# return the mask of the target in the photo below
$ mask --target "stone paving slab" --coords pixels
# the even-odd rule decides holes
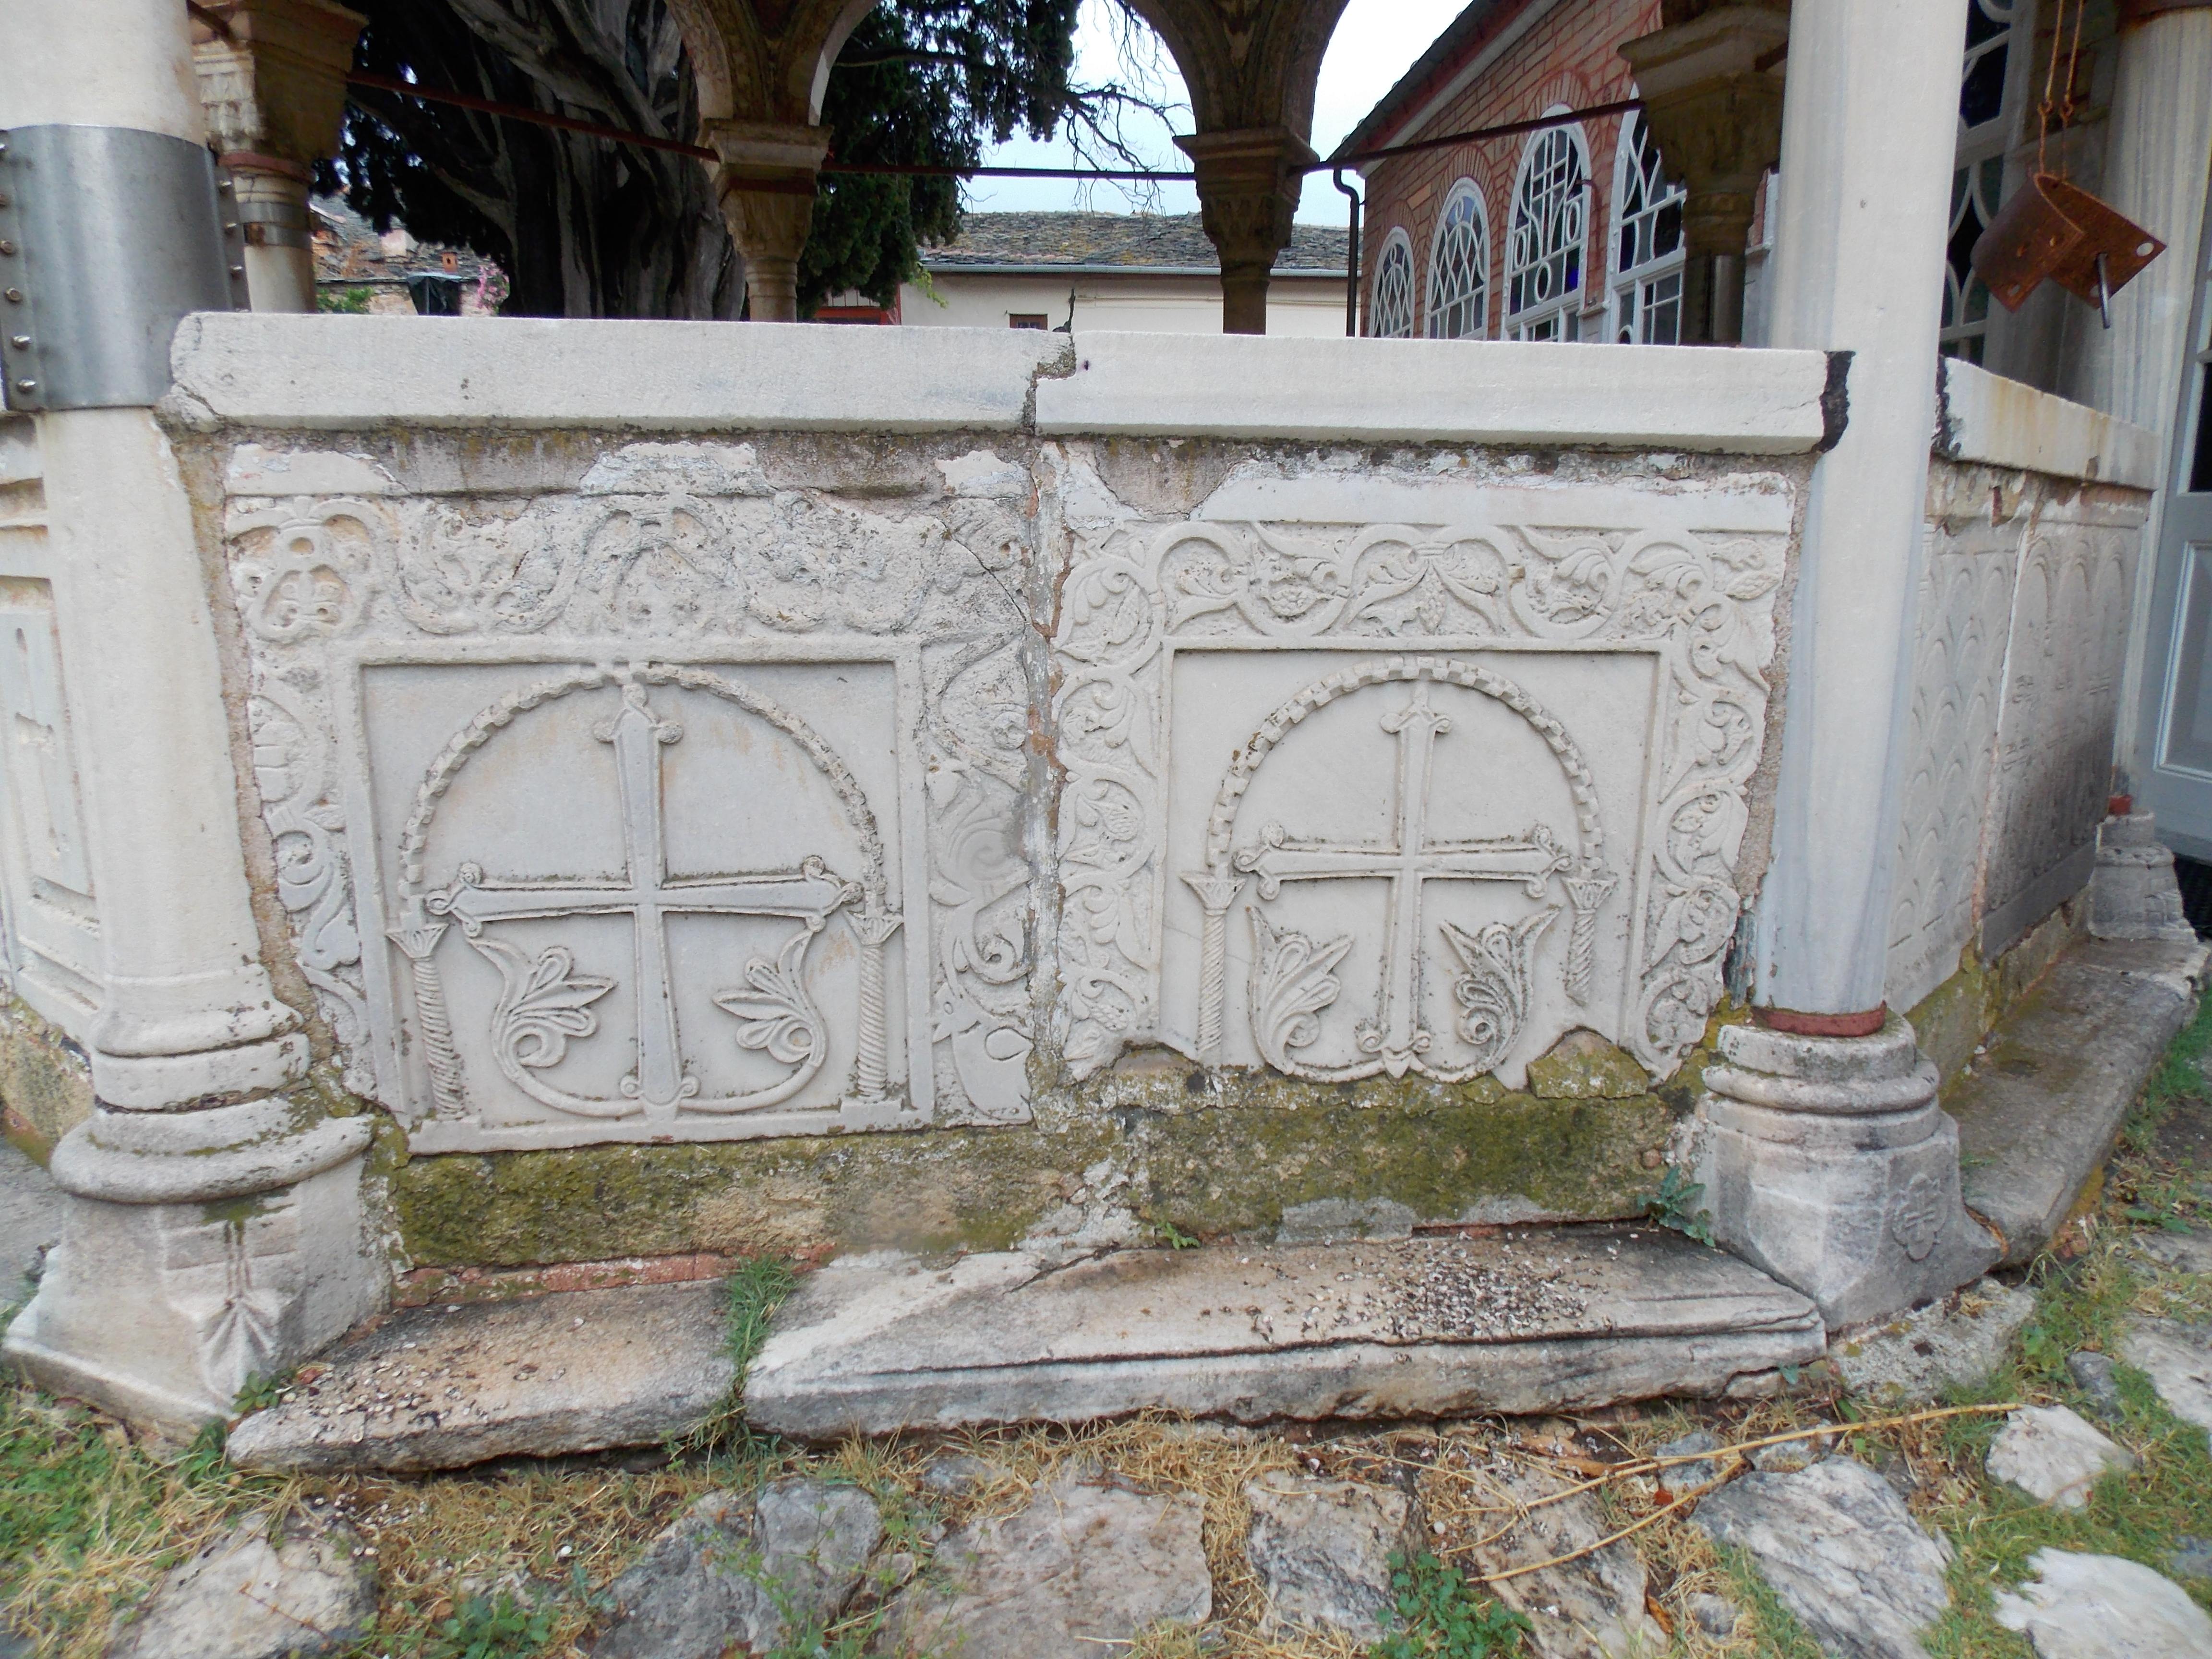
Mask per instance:
[[[253,1469],[422,1471],[465,1466],[508,1455],[547,1455],[653,1443],[697,1427],[726,1398],[735,1375],[726,1348],[719,1282],[567,1292],[506,1302],[401,1310],[326,1353],[280,1404],[246,1417],[229,1434],[231,1460]]]
[[[33,1288],[29,1272],[40,1253],[59,1240],[64,1196],[43,1167],[12,1144],[0,1140],[0,1309],[27,1300]]]
[[[2204,945],[2187,942],[2096,940],[2077,946],[2057,962],[1991,1034],[1984,1054],[1945,1092],[1943,1104],[1960,1126],[1963,1199],[1970,1210],[2000,1230],[2008,1247],[2001,1265],[2017,1266],[2032,1258],[2059,1229],[2090,1175],[2102,1164],[2141,1086],[2194,1010],[2208,953]]]
[[[758,1428],[803,1438],[1032,1420],[1086,1421],[1154,1407],[1252,1421],[1539,1412],[1669,1394],[1714,1397],[1822,1354],[1825,1337],[1815,1304],[1737,1259],[1647,1226],[1519,1231],[1506,1237],[1113,1252],[1062,1266],[1017,1252],[971,1255],[939,1268],[896,1253],[847,1258],[812,1274],[783,1310],[746,1379],[746,1416]]]

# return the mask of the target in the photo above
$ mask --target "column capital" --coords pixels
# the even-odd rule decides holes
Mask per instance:
[[[368,19],[331,0],[211,0],[200,9],[211,21],[194,23],[193,59],[210,136],[220,152],[270,158],[303,169],[338,149],[346,80],[356,39]]]
[[[702,124],[702,140],[721,158],[713,165],[714,188],[723,216],[744,262],[750,319],[757,321],[796,321],[797,264],[810,233],[818,169],[827,153],[831,131],[827,126],[750,120],[710,119]]]
[[[1287,126],[1268,126],[1178,135],[1175,142],[1193,161],[1204,229],[1217,249],[1223,276],[1224,332],[1265,333],[1267,286],[1275,259],[1290,240],[1303,180],[1303,168],[1316,159],[1310,145]]]

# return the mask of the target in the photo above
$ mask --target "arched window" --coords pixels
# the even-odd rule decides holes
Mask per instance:
[[[1468,179],[1457,181],[1449,194],[1432,244],[1427,282],[1426,334],[1436,338],[1480,338],[1486,332],[1489,246],[1486,216],[1479,188]]]
[[[1402,228],[1391,231],[1376,265],[1370,307],[1369,333],[1377,337],[1408,337],[1413,334],[1414,300],[1413,264],[1410,241]]]
[[[1508,336],[1524,340],[1571,340],[1578,338],[1589,179],[1586,149],[1579,128],[1551,128],[1537,135],[1525,149],[1515,189],[1506,263]]]
[[[1942,353],[1984,362],[1992,319],[1990,294],[1971,263],[1972,249],[1996,214],[2004,196],[2008,151],[2023,137],[2029,94],[2025,7],[2018,0],[1971,0],[1967,13],[1940,338]],[[2024,50],[2012,52],[2016,36]]]
[[[1617,163],[1613,302],[1614,340],[1625,343],[1678,343],[1680,339],[1683,274],[1683,189],[1666,180],[1658,149],[1640,112],[1625,123]]]

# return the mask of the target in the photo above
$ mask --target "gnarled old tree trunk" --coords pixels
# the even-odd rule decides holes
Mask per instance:
[[[510,277],[509,313],[552,316],[736,318],[744,307],[743,270],[699,161],[374,91],[357,91],[343,156],[356,207],[402,218],[417,237],[468,244],[495,258]],[[389,76],[411,72],[421,83],[685,142],[697,141],[697,101],[680,33],[661,0],[355,0],[370,19],[360,51],[364,66]]]

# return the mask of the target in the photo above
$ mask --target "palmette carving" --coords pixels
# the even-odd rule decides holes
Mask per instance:
[[[1219,520],[1149,522],[1115,502],[1079,451],[1060,459],[1074,546],[1055,635],[1057,752],[1066,775],[1059,828],[1063,888],[1061,1000],[1066,1060],[1079,1076],[1108,1063],[1125,1043],[1160,1036],[1161,914],[1170,881],[1193,883],[1212,873],[1164,868],[1167,763],[1164,673],[1171,653],[1219,641],[1273,647],[1439,641],[1653,653],[1662,674],[1644,842],[1634,868],[1570,867],[1562,873],[1570,911],[1565,987],[1577,1003],[1595,995],[1595,955],[1600,921],[1616,902],[1632,908],[1630,983],[1618,1038],[1654,1074],[1668,1075],[1698,1037],[1722,991],[1722,966],[1741,902],[1733,878],[1765,714],[1773,594],[1784,574],[1784,531],[1569,530],[1522,522],[1337,525]],[[1200,1048],[1220,1035],[1200,1016]]]

